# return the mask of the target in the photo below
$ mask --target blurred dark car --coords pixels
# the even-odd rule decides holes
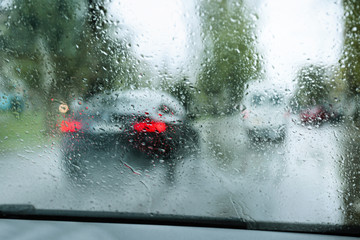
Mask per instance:
[[[343,115],[340,111],[335,109],[332,104],[327,104],[329,105],[318,105],[310,107],[307,108],[300,111],[300,119],[302,123],[309,124],[313,124],[318,125],[326,122],[335,123],[339,122],[341,119]]]
[[[173,97],[166,93],[162,92],[146,90],[138,90],[134,91],[120,91],[109,94],[99,94],[94,96],[87,101],[77,100],[70,105],[68,113],[68,119],[61,122],[60,127],[62,134],[62,147],[64,158],[69,164],[74,165],[78,168],[81,168],[81,156],[88,152],[92,152],[96,150],[115,151],[130,151],[143,154],[145,158],[152,158],[171,159],[182,150],[187,150],[196,148],[198,140],[198,134],[187,119],[185,108]]]

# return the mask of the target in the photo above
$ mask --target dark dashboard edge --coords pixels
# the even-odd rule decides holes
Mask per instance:
[[[243,219],[235,218],[202,217],[194,216],[183,216],[166,214],[150,213],[105,212],[97,211],[62,210],[44,209],[36,209],[33,205],[0,205],[0,219],[35,220],[59,221],[82,222],[105,223],[139,224],[152,225],[184,226],[185,227],[199,227],[220,228],[252,230],[304,233],[319,234],[345,236],[360,236],[360,227],[353,225],[316,224],[304,223],[267,222],[251,221],[247,221]]]

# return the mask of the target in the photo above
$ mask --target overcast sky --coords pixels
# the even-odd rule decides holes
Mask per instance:
[[[331,65],[336,63],[340,55],[343,42],[343,33],[342,18],[343,12],[340,0],[333,1],[323,0],[263,0],[259,5],[260,13],[258,34],[260,45],[260,49],[265,56],[266,62],[267,77],[272,81],[285,83],[291,88],[294,84],[293,80],[296,72],[303,65],[309,63]]]
[[[321,0],[258,0],[248,1],[251,8],[255,8],[258,13],[258,31],[259,47],[265,59],[266,78],[273,82],[283,84],[290,88],[294,85],[293,79],[297,70],[304,64],[313,63],[334,64],[338,60],[342,44],[342,9],[340,0],[333,1]],[[122,23],[134,31],[134,40],[138,44],[135,48],[136,52],[143,55],[154,65],[166,66],[175,70],[180,68],[189,70],[189,65],[195,64],[191,61],[200,53],[188,47],[190,41],[194,41],[198,38],[199,43],[189,45],[198,47],[198,51],[201,50],[199,33],[195,26],[200,24],[195,15],[194,3],[177,0],[157,0],[153,1],[141,0],[134,1],[130,0],[112,1],[110,11],[113,19],[121,19]]]

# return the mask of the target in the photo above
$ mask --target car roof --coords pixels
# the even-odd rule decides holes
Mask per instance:
[[[185,115],[185,110],[181,103],[175,98],[169,94],[162,91],[158,91],[146,89],[137,90],[117,91],[112,93],[111,96],[112,100],[114,100],[118,110],[123,110],[127,112],[132,112],[130,111],[139,112],[147,112],[156,114],[161,106],[165,106],[175,115]]]
[[[184,106],[175,98],[169,94],[162,91],[158,91],[147,89],[140,89],[138,90],[127,90],[123,91],[119,90],[108,94],[100,93],[102,94],[97,94],[92,97],[87,101],[79,101],[77,100],[73,101],[72,106],[73,110],[77,111],[86,107],[88,107],[88,111],[107,111],[107,107],[111,107],[111,109],[115,109],[119,113],[129,114],[131,113],[135,114],[147,112],[151,115],[158,115],[159,110],[161,106],[165,106],[170,109],[172,115],[175,115],[184,117],[186,112]]]

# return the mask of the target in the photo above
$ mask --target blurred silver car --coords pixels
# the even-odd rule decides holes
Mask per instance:
[[[289,118],[289,113],[286,109],[286,101],[285,94],[273,88],[264,86],[263,84],[256,84],[258,85],[253,85],[248,89],[248,93],[244,98],[243,103],[245,110],[242,111],[242,117],[243,123],[250,140],[253,141],[283,141],[286,135],[288,118]]]

